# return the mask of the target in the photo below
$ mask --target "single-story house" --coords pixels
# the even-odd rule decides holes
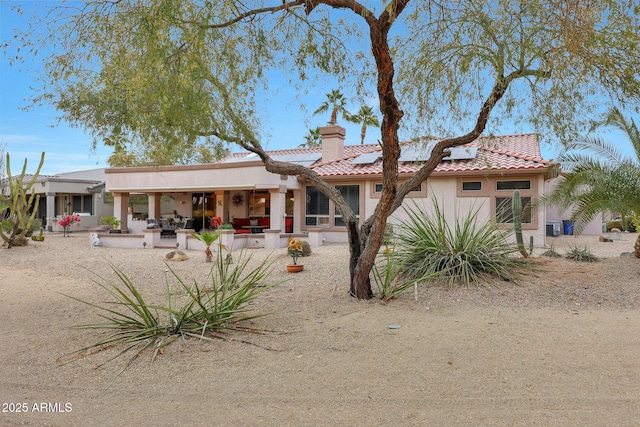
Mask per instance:
[[[36,194],[41,195],[38,207],[37,218],[41,225],[48,231],[62,231],[62,227],[58,226],[58,221],[62,216],[72,214],[79,214],[81,218],[80,223],[72,229],[85,230],[95,228],[98,224],[100,217],[113,214],[113,206],[105,190],[105,168],[63,173],[52,175],[39,175],[33,188]],[[5,180],[0,183],[0,190],[8,195],[8,182]],[[25,175],[24,180],[25,185],[32,179],[34,175]]]
[[[106,168],[106,190],[113,195],[115,216],[123,221],[121,235],[101,235],[104,245],[139,247],[179,245],[183,249],[195,244],[186,231],[179,228],[173,237],[170,232],[162,236],[155,226],[160,221],[176,223],[179,218],[182,228],[200,230],[215,221],[233,224],[234,229],[223,233],[233,235],[232,246],[284,247],[289,236],[299,236],[315,245],[331,242],[345,242],[347,238],[342,220],[331,201],[299,177],[274,174],[267,171],[257,155],[246,152],[233,154],[215,163],[177,166],[120,168]],[[547,232],[545,211],[543,206],[526,209],[544,190],[553,162],[542,159],[536,134],[483,137],[468,145],[456,148],[434,171],[430,178],[410,193],[405,202],[414,201],[426,211],[430,209],[434,197],[449,218],[472,209],[478,209],[481,220],[495,219],[508,225],[512,220],[510,201],[515,189],[519,190],[524,205],[523,228],[527,241],[532,235],[536,246],[544,246]],[[345,129],[339,126],[321,127],[322,147],[268,151],[274,159],[306,165],[337,187],[362,221],[373,213],[381,193],[381,147],[377,144],[345,145]],[[398,173],[401,181],[412,176],[429,156],[431,145],[427,143],[404,143]],[[145,195],[148,199],[146,221],[136,220],[130,211],[129,199],[135,195]],[[169,196],[175,205],[172,211],[162,211],[160,200]],[[391,222],[402,221],[404,213],[401,208],[391,217]]]

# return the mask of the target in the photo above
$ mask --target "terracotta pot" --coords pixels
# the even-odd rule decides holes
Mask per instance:
[[[295,265],[291,264],[292,265],[287,265],[287,268],[288,272],[295,273],[302,271],[304,267],[304,265],[296,264]]]

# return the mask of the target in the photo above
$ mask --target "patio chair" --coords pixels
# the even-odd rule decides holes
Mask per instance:
[[[175,232],[173,228],[169,223],[167,220],[163,219],[159,221],[162,229],[161,232],[161,238],[171,238],[175,236]]]

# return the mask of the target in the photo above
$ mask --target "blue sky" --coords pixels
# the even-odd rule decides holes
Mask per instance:
[[[34,94],[31,89],[35,75],[33,70],[41,68],[37,59],[28,60],[19,68],[10,66],[7,58],[16,52],[3,52],[0,64],[0,146],[5,145],[5,152],[11,153],[11,167],[14,174],[21,170],[24,160],[28,158],[28,172],[35,171],[41,152],[46,151],[45,163],[41,173],[49,174],[105,167],[111,150],[103,147],[91,151],[91,137],[80,129],[74,129],[64,122],[58,122],[59,113],[51,106],[35,107],[26,111],[27,99]],[[271,91],[264,124],[263,142],[268,149],[291,148],[303,143],[309,128],[325,125],[330,115],[313,116],[312,112],[326,99],[325,94],[335,88],[328,85],[304,96],[308,111],[301,110],[296,99],[294,89],[286,84],[277,85],[278,78]],[[13,37],[14,28],[26,25],[25,16],[21,21],[15,12],[11,10],[11,5],[20,4],[28,11],[55,2],[0,0],[0,39],[4,40]],[[341,122],[339,123],[347,129],[347,144],[358,144],[360,140],[360,126]],[[380,138],[379,129],[368,128],[366,143],[373,143]],[[543,157],[549,159],[557,156],[556,151],[548,147],[542,147]],[[354,113],[360,107],[354,103],[350,103],[347,108]],[[375,106],[373,98],[369,105]]]
[[[25,157],[28,161],[28,172],[34,172],[42,152],[46,152],[44,165],[41,173],[48,174],[96,168],[105,166],[108,153],[98,151],[90,154],[91,146],[90,138],[78,129],[72,129],[64,123],[57,124],[57,113],[53,107],[38,107],[28,111],[22,110],[27,104],[26,99],[32,96],[31,86],[34,76],[30,69],[38,68],[38,62],[28,60],[21,68],[10,67],[8,58],[14,51],[3,52],[0,64],[0,142],[11,156],[11,168],[13,174],[19,173],[22,168]],[[0,6],[0,39],[5,40],[13,37],[15,28],[25,24],[11,8],[15,1],[1,1]],[[37,7],[44,2],[19,2],[29,7]]]
[[[81,129],[71,128],[67,123],[58,121],[59,113],[51,106],[35,107],[26,111],[27,99],[33,95],[32,87],[35,76],[34,70],[40,68],[38,58],[29,60],[19,67],[9,65],[8,57],[16,52],[8,51],[2,55],[0,66],[0,144],[5,144],[5,152],[10,152],[12,174],[20,173],[25,157],[28,161],[28,171],[35,171],[42,151],[46,152],[42,175],[104,167],[108,167],[107,161],[112,149],[99,147],[93,152],[90,136]],[[334,87],[319,88],[317,92],[305,95],[308,111],[303,111],[296,102],[294,90],[289,85],[276,83],[269,95],[270,108],[265,110],[269,116],[264,121],[263,144],[270,149],[293,148],[303,143],[309,129],[325,125],[329,118],[329,114],[313,116],[312,112],[325,100],[325,95]],[[18,14],[10,8],[14,5],[20,3],[27,11],[43,7],[44,1],[0,1],[0,39],[5,40],[13,36],[14,29],[26,26],[27,12],[21,21]],[[360,140],[360,126],[339,121],[347,130],[347,144],[358,144]],[[379,129],[368,128],[366,143],[373,143],[380,138]],[[353,112],[357,111],[359,105],[354,104],[347,107]],[[48,5],[55,3],[49,0]]]

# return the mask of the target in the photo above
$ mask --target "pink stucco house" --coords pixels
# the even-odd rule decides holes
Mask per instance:
[[[332,202],[314,188],[297,177],[268,173],[255,153],[235,153],[213,164],[156,167],[112,168],[106,170],[106,190],[112,193],[114,201],[114,215],[123,220],[121,235],[101,234],[104,245],[138,247],[175,246],[176,242],[180,248],[196,248],[199,242],[191,238],[187,230],[198,230],[211,224],[211,218],[235,225],[233,230],[225,232],[233,247],[244,245],[276,248],[285,246],[288,237],[295,235],[307,240],[313,245],[346,241],[345,227]],[[482,218],[509,223],[509,211],[501,211],[500,205],[511,198],[515,189],[520,191],[523,205],[527,206],[543,193],[553,162],[542,158],[538,141],[534,134],[482,137],[472,144],[454,149],[451,155],[440,164],[429,179],[407,197],[428,212],[434,197],[449,217],[470,209],[479,209]],[[381,150],[378,144],[345,145],[345,129],[339,126],[321,127],[322,147],[308,149],[300,148],[268,152],[274,159],[307,165],[337,187],[362,220],[373,213],[381,190]],[[400,180],[410,177],[428,157],[430,150],[429,143],[404,143],[399,172]],[[532,235],[537,246],[544,246],[546,237],[546,214],[543,207],[535,207],[523,217],[526,237]],[[170,218],[181,223],[173,235],[162,236],[159,229],[149,228],[147,219],[161,220]],[[146,204],[131,206],[131,195],[145,195]],[[403,212],[400,208],[389,221],[394,222],[402,221]]]

